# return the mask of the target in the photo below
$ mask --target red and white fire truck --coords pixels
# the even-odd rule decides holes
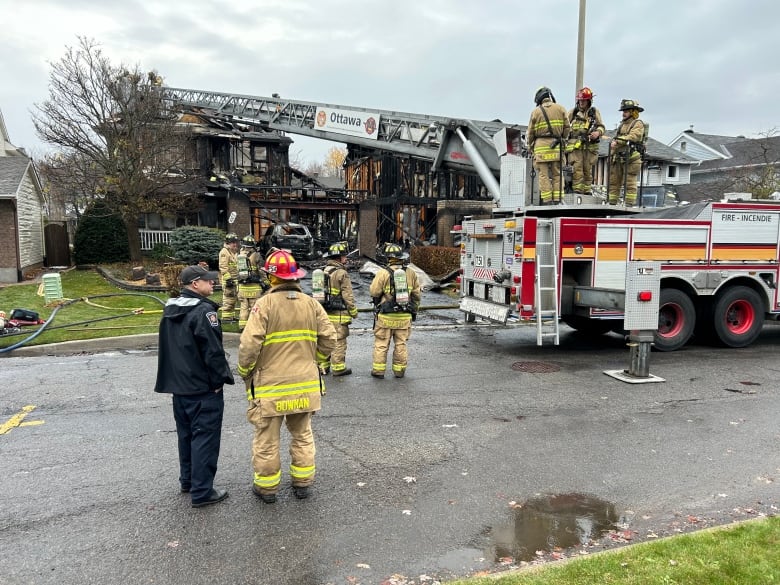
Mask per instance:
[[[548,334],[558,340],[558,319],[578,330],[595,334],[623,330],[623,298],[627,267],[633,261],[659,262],[661,270],[658,329],[653,343],[658,350],[671,351],[684,346],[693,335],[731,347],[749,346],[758,336],[766,319],[777,319],[780,314],[778,291],[780,256],[780,204],[735,201],[702,203],[658,209],[644,213],[618,215],[631,210],[602,206],[601,217],[588,217],[594,206],[551,207],[499,213],[488,219],[466,219],[461,226],[461,309],[469,322],[478,317],[501,323],[512,321],[537,321],[537,343]]]

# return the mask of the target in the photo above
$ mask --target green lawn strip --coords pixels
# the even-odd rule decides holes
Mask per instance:
[[[455,581],[452,585],[641,585],[655,584],[674,585],[706,585],[767,584],[780,583],[780,517],[770,517],[642,543],[588,556],[578,557],[559,563],[536,566],[506,574]]]
[[[157,332],[163,305],[154,298],[164,301],[168,298],[166,293],[141,293],[123,290],[106,280],[93,270],[71,270],[61,273],[62,289],[65,300],[45,305],[45,298],[38,294],[40,283],[14,285],[0,289],[0,307],[9,317],[13,308],[22,308],[37,312],[41,319],[49,319],[59,303],[63,305],[56,313],[53,320],[39,336],[24,345],[31,345]],[[39,326],[25,326],[20,334],[0,336],[0,348],[8,347],[27,338],[37,330]]]

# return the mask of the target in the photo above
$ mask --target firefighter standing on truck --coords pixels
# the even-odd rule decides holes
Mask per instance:
[[[240,310],[238,324],[240,333],[244,329],[252,307],[261,294],[270,287],[261,268],[263,261],[263,257],[256,249],[256,243],[252,235],[246,235],[241,242],[241,249],[237,257],[238,292],[237,296]]]
[[[265,268],[272,288],[257,300],[252,310],[246,327],[240,338],[238,354],[238,373],[245,380],[249,404],[246,418],[255,428],[252,449],[252,461],[254,473],[253,491],[265,503],[275,503],[281,480],[280,436],[283,419],[291,436],[289,450],[291,458],[289,469],[295,498],[306,499],[315,476],[315,447],[311,424],[313,412],[319,410],[325,390],[319,367],[329,358],[335,343],[336,333],[325,311],[318,301],[301,291],[299,279],[306,275],[290,253],[278,249],[267,258]]]
[[[386,370],[386,362],[391,340],[394,344],[392,359],[392,370],[395,378],[403,378],[408,364],[407,342],[411,331],[411,322],[415,320],[421,297],[421,291],[417,275],[411,268],[403,266],[408,257],[399,244],[385,243],[383,253],[388,265],[379,270],[372,281],[369,291],[374,303],[376,316],[374,331],[375,336],[371,374],[374,378],[384,378]]]
[[[644,110],[635,99],[622,99],[619,110],[622,114],[622,120],[610,145],[610,165],[608,201],[611,206],[618,203],[621,189],[625,187],[624,200],[626,206],[635,206],[637,202],[637,180],[641,170],[643,149],[647,136],[645,123],[639,119],[639,113]]]
[[[534,99],[537,107],[532,111],[527,129],[526,138],[529,149],[533,152],[533,162],[538,178],[541,201],[542,205],[562,202],[563,191],[562,170],[562,162],[565,145],[570,133],[570,125],[566,110],[562,105],[556,103],[551,90],[547,87],[542,87],[537,90]]]
[[[332,369],[332,376],[343,376],[352,374],[352,370],[346,367],[347,338],[349,334],[349,326],[353,318],[357,317],[358,312],[349,275],[345,267],[348,251],[347,242],[339,242],[331,245],[325,255],[327,262],[323,271],[323,305],[327,312],[328,316],[336,331],[336,344],[328,362],[323,365],[323,374],[327,374]],[[312,283],[313,289],[315,280],[313,275]]]
[[[600,112],[593,104],[593,91],[587,87],[583,87],[576,93],[576,106],[568,112],[567,116],[571,125],[570,139],[566,147],[568,162],[572,167],[573,174],[572,181],[572,189],[574,193],[590,195],[593,181],[592,170],[594,164],[598,157],[599,142],[604,133],[605,129]]]
[[[237,264],[238,236],[234,233],[228,233],[225,237],[225,243],[219,254],[219,270],[222,289],[222,298],[221,317],[223,321],[232,321],[236,319],[235,309],[237,298],[237,283],[238,271]]]

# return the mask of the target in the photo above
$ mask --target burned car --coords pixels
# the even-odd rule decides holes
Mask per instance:
[[[291,252],[296,259],[305,260],[314,258],[315,254],[314,238],[306,225],[295,223],[284,222],[271,225],[267,230],[261,241],[259,246],[261,253],[266,254],[271,247],[274,247]]]

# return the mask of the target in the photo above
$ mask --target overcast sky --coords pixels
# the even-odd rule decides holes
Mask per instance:
[[[263,96],[279,93],[283,98],[446,116],[527,124],[537,87],[549,85],[560,103],[573,106],[576,77],[579,0],[253,0],[243,2],[212,0],[124,0],[118,3],[101,0],[0,0],[3,27],[0,36],[0,106],[12,143],[36,155],[45,151],[31,127],[30,110],[47,98],[50,68],[81,35],[96,40],[113,63],[158,70],[168,86]],[[780,126],[780,0],[587,0],[584,73],[585,85],[591,87],[608,129],[621,119],[617,110],[621,98],[639,99],[652,137],[666,143],[690,126],[701,133],[754,136]],[[292,136],[291,154],[303,161],[321,161],[332,143]]]

